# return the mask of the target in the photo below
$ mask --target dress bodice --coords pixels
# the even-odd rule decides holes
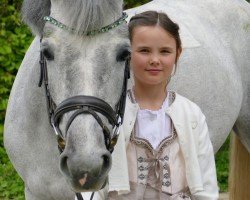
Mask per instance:
[[[129,173],[130,188],[131,192],[127,194],[119,195],[115,192],[110,192],[109,197],[110,200],[116,200],[114,199],[125,200],[134,199],[138,200],[153,199],[176,200],[190,200],[190,193],[188,189],[188,186],[185,173],[185,164],[184,159],[179,146],[177,134],[174,128],[173,128],[172,134],[168,137],[163,140],[155,150],[150,143],[145,139],[139,138],[135,136],[134,131],[131,135],[130,141],[127,148],[127,157],[128,161]]]

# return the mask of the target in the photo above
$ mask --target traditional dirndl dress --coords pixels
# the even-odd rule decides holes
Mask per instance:
[[[118,195],[118,193],[114,191],[109,193],[109,199],[112,200],[178,200],[192,200],[188,186],[185,173],[185,162],[180,148],[176,131],[175,131],[174,127],[171,135],[163,140],[159,145],[157,149],[153,149],[150,143],[145,139],[136,137],[133,130],[127,149],[127,154],[130,186],[131,192],[127,194]]]
[[[129,171],[130,193],[120,195],[115,191],[109,192],[109,199],[112,200],[186,200],[191,200],[192,198],[187,184],[184,158],[182,153],[180,147],[176,131],[172,122],[169,116],[164,117],[165,113],[164,110],[172,104],[175,98],[175,93],[169,92],[160,110],[156,111],[142,110],[137,113],[137,121],[131,135],[126,151]],[[155,135],[150,133],[160,126],[163,127],[156,135],[158,134],[158,139],[155,139],[151,137]],[[146,118],[150,119],[155,118],[162,122],[154,121],[154,126],[152,126],[153,120],[152,122],[143,120]],[[129,91],[133,102],[136,102],[132,90]],[[152,146],[149,140],[155,143]]]

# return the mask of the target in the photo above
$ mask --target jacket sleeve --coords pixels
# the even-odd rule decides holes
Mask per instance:
[[[204,190],[196,193],[194,195],[195,199],[200,200],[217,200],[219,195],[217,181],[215,162],[214,155],[213,147],[210,139],[207,125],[204,114],[200,111],[199,117],[199,121],[197,126],[198,132],[198,143],[197,148],[198,160],[202,177],[203,186]]]

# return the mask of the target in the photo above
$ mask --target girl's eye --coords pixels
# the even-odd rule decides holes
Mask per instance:
[[[172,53],[168,50],[161,50],[161,53],[166,54]]]
[[[139,52],[144,53],[148,53],[150,51],[147,49],[140,49]]]

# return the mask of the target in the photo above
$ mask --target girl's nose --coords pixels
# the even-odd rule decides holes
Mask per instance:
[[[149,61],[150,65],[158,65],[160,63],[159,58],[157,55],[152,55],[150,59],[150,63]]]

